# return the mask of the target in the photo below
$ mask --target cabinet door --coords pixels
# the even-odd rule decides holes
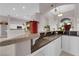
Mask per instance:
[[[70,43],[69,36],[67,36],[63,35],[62,38],[62,49],[67,52],[69,52],[70,47]]]
[[[49,43],[46,47],[43,52],[45,56],[55,56],[56,55],[55,51],[56,52],[55,48],[56,50],[56,45],[55,47],[56,43],[54,40],[53,42]]]
[[[56,50],[55,48],[56,52],[55,51],[56,55],[56,56],[60,55],[61,51],[61,37],[59,37],[56,41]]]
[[[46,51],[45,50],[47,47],[47,45],[43,47],[32,53],[31,56],[45,56]]]
[[[30,54],[31,52],[31,42],[32,41],[29,40],[25,41],[17,43],[16,44],[15,49],[16,47],[16,56],[25,56]]]
[[[44,49],[43,53],[44,51],[44,55],[49,56],[58,56],[60,54],[61,50],[61,37],[53,41],[47,45],[46,49]]]
[[[34,55],[35,56],[44,56],[43,50],[39,52]]]
[[[70,41],[70,53],[72,53],[74,55],[79,55],[79,37],[71,36],[69,37]]]
[[[14,56],[15,54],[15,44],[14,44],[12,45],[11,45],[0,47],[0,56]]]
[[[58,56],[60,54],[61,50],[61,38],[62,37],[58,38],[55,40],[51,42],[45,46],[40,49],[36,52],[35,53],[34,55],[37,56]],[[52,39],[53,39],[53,38],[52,37]]]

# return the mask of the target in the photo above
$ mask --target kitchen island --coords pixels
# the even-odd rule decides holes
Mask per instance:
[[[60,37],[63,35],[51,35],[53,36],[48,36],[43,38],[37,43],[33,46],[32,51],[33,53],[35,51],[48,44]]]
[[[40,41],[34,45],[32,49],[32,53],[31,56],[59,56],[61,52],[61,36],[63,35],[53,35],[51,36],[45,37]]]
[[[25,35],[21,35],[11,39],[4,38],[6,39],[8,39],[0,42],[0,46],[5,46],[17,43],[29,40],[30,38],[30,40],[35,38],[40,36],[38,35],[40,34],[23,34]]]
[[[67,32],[63,34],[51,34],[51,36],[48,32],[46,36],[46,32],[44,35],[36,34],[28,34],[30,35],[24,34],[11,39],[6,40],[2,40],[0,43],[0,56],[59,56],[62,50],[69,53],[73,55],[79,55],[79,51],[78,53],[79,49],[79,45],[78,47],[79,43],[78,45],[79,40],[78,36],[79,37],[76,32],[73,32],[69,33]],[[34,44],[32,46],[33,41],[32,43],[32,40],[36,40]]]
[[[1,40],[0,43],[0,56],[23,56],[27,55],[31,53],[31,39],[33,39],[39,37],[39,34],[36,34],[27,33],[20,35],[14,38],[2,38],[5,40]]]
[[[38,34],[27,34],[29,35],[25,34],[23,35],[21,35],[11,39],[4,40],[0,42],[0,53],[1,51],[0,55],[7,56],[22,56],[31,55],[39,49],[45,46],[51,42],[52,42],[61,36],[62,35],[55,35],[43,37],[43,40],[42,41],[38,41],[40,42],[32,47],[31,44],[32,44],[31,40],[35,40],[33,39],[38,38],[41,36]]]

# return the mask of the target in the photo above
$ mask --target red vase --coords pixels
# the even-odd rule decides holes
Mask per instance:
[[[64,27],[65,31],[69,31],[71,27],[71,25],[64,25]]]
[[[37,33],[38,31],[38,22],[36,21],[32,21],[28,22],[30,23],[30,29],[31,33]]]

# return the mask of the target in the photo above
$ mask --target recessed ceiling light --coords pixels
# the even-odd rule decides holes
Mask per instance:
[[[25,9],[25,6],[21,7],[24,9]]]
[[[15,16],[18,16],[16,13]]]
[[[26,16],[23,17],[26,18]]]
[[[13,11],[15,11],[15,8],[13,8]]]
[[[62,12],[61,14],[58,14],[58,18],[59,17],[63,16]]]

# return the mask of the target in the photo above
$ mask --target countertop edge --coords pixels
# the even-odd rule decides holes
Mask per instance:
[[[7,39],[1,42],[0,43],[0,47],[3,46],[5,46],[17,43],[29,40],[33,39],[40,36],[38,35],[40,34],[31,34],[27,36],[26,35],[28,34],[23,34],[25,35],[16,36],[18,37],[12,38],[7,40]]]

